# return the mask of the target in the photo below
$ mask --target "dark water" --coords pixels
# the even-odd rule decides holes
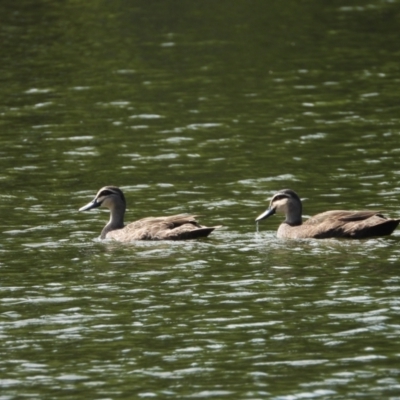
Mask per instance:
[[[308,1],[195,2],[161,1],[33,2],[24,1],[0,3],[2,58],[0,66],[0,228],[0,399],[111,399],[156,398],[305,399],[400,398],[400,230],[387,238],[363,240],[286,241],[275,238],[281,216],[261,222],[258,234],[253,219],[267,207],[267,199],[278,189],[290,187],[303,197],[305,216],[329,209],[378,209],[399,219],[400,133],[398,90],[400,80],[399,1]],[[106,211],[76,212],[106,183],[123,187],[128,203],[127,221],[146,216],[186,212],[199,214],[206,225],[225,225],[206,240],[183,242],[102,243],[97,238],[108,217]]]

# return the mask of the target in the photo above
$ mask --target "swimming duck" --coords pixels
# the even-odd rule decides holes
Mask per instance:
[[[122,190],[114,186],[105,186],[99,190],[94,199],[86,205],[80,208],[79,211],[85,211],[102,206],[110,209],[110,220],[103,229],[101,233],[101,239],[112,239],[123,242],[127,242],[135,240],[182,240],[199,238],[208,236],[218,226],[212,227],[206,227],[199,224],[196,220],[196,215],[186,215],[182,214],[165,217],[152,217],[144,218],[124,226],[124,216],[126,208],[126,201]]]
[[[302,223],[302,203],[299,197],[293,190],[287,189],[283,189],[276,193],[271,200],[269,208],[263,213],[257,217],[255,221],[258,222],[278,212],[284,213],[286,218],[284,222],[279,226],[277,233],[278,238],[316,238],[320,239],[325,238],[351,238],[358,239],[376,236],[381,236],[390,235],[399,224],[400,219],[390,219],[383,216],[380,212],[372,211],[352,211],[334,210],[321,213],[314,216]]]

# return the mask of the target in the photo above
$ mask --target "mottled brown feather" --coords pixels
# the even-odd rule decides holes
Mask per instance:
[[[278,228],[277,236],[281,238],[347,238],[359,239],[376,236],[383,236],[390,235],[400,223],[400,219],[393,219],[387,218],[380,212],[368,210],[355,211],[339,210],[334,210],[321,213],[314,216],[303,222],[301,217],[302,207],[301,201],[297,194],[289,189],[284,189],[275,194],[270,203],[270,211],[265,218],[276,212],[281,212],[285,213],[286,219]]]
[[[137,240],[181,240],[194,239],[208,236],[211,232],[220,226],[209,227],[203,226],[198,223],[195,215],[188,215],[182,214],[164,217],[148,217],[126,225],[123,223],[126,206],[126,201],[123,192],[118,187],[112,186],[105,186],[99,190],[94,199],[86,205],[80,208],[80,211],[84,211],[99,207],[105,207],[110,209],[110,220],[103,229],[101,233],[101,239],[113,239],[123,242],[127,242]]]
[[[208,236],[216,227],[205,227],[201,225],[195,220],[196,216],[188,215],[172,215],[174,216],[162,217],[149,217],[130,223],[123,228],[110,231],[106,234],[106,238],[126,242],[126,241],[141,240],[179,240],[194,239]]]

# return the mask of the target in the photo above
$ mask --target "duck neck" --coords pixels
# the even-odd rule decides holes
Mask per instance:
[[[286,223],[291,226],[297,226],[302,225],[302,206],[298,204],[288,204],[288,206],[286,212],[286,218],[285,223]]]
[[[112,207],[110,207],[110,219],[109,221],[103,229],[101,233],[101,239],[107,238],[106,237],[107,233],[114,230],[118,229],[122,229],[124,226],[124,224],[125,204],[121,201],[112,205]]]

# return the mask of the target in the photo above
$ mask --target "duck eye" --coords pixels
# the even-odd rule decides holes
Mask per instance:
[[[279,196],[275,196],[275,200],[281,200],[287,197],[283,195],[277,195]]]
[[[112,194],[112,192],[108,190],[105,190],[101,192],[100,195],[101,196],[107,196]]]

